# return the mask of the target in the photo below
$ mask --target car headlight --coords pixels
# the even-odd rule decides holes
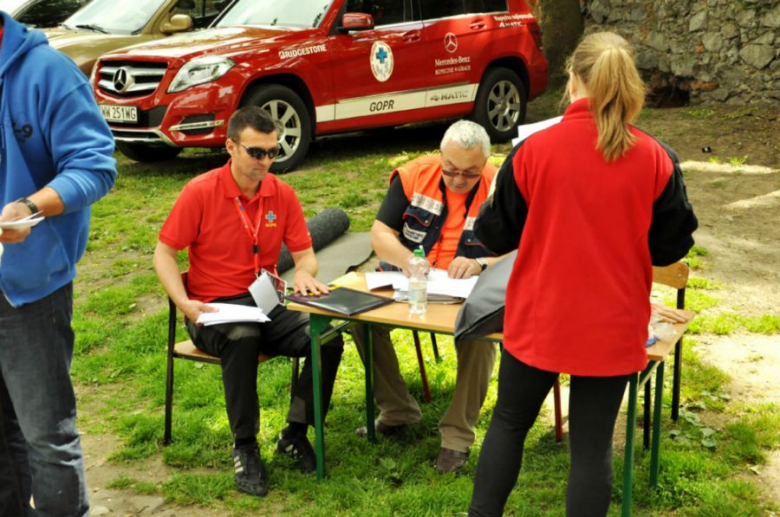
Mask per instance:
[[[183,66],[176,75],[168,89],[168,93],[173,93],[182,91],[193,86],[213,81],[225,75],[236,64],[231,59],[211,56],[192,60]]]

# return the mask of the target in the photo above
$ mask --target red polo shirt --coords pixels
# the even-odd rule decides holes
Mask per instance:
[[[183,188],[159,234],[160,241],[178,250],[188,248],[189,263],[188,292],[192,298],[206,302],[219,298],[245,293],[255,278],[255,264],[253,250],[255,240],[243,223],[236,200],[244,207],[253,231],[261,217],[259,236],[259,266],[274,272],[283,241],[291,253],[311,248],[312,243],[300,204],[292,187],[270,174],[263,180],[257,193],[250,199],[241,193],[232,176],[229,162],[225,166],[208,172],[193,179]]]

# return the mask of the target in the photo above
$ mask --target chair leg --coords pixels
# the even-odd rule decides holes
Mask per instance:
[[[172,408],[173,388],[174,366],[174,359],[169,350],[167,361],[166,385],[165,404],[165,412],[164,445],[169,445],[171,442],[172,436]]]
[[[431,401],[431,395],[429,386],[423,357],[421,347],[418,331],[412,331],[416,350],[418,363],[420,370],[421,380],[423,388],[425,402],[428,403]]]
[[[643,446],[646,451],[650,446],[650,428],[651,424],[650,413],[650,408],[652,401],[652,392],[651,385],[652,383],[649,377],[644,387],[643,420]]]
[[[560,384],[557,378],[553,386],[554,404],[555,428],[555,436],[556,442],[561,442],[563,438],[562,423],[561,398],[560,389]]]
[[[682,353],[683,341],[682,336],[675,345],[672,394],[671,411],[671,417],[673,421],[677,421],[679,416],[680,395],[681,381]]]
[[[438,349],[436,338],[436,334],[432,332],[431,331],[430,335],[434,357],[436,362],[439,363],[441,362],[441,358]]]

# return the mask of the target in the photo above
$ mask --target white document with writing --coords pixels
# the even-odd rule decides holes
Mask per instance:
[[[197,323],[206,326],[228,323],[249,322],[254,322],[261,323],[271,321],[261,308],[248,306],[222,303],[208,303],[207,306],[218,309],[217,312],[202,313],[198,318]]]
[[[518,137],[512,140],[512,145],[515,146],[533,134],[548,128],[558,123],[562,120],[562,116],[560,116],[530,124],[522,125],[518,126]]]
[[[428,294],[443,295],[466,299],[473,289],[479,277],[475,276],[465,279],[455,279],[449,278],[447,270],[433,268],[429,273],[427,290]],[[405,292],[409,290],[408,283],[408,279],[402,272],[370,272],[365,274],[366,282],[369,290],[391,285],[397,291],[401,291]]]

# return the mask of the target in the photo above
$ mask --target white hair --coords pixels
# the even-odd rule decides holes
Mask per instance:
[[[491,155],[490,139],[485,129],[480,125],[472,121],[466,120],[461,120],[451,125],[446,131],[442,139],[440,147],[443,150],[446,145],[451,142],[465,149],[471,149],[480,146],[486,159]]]

